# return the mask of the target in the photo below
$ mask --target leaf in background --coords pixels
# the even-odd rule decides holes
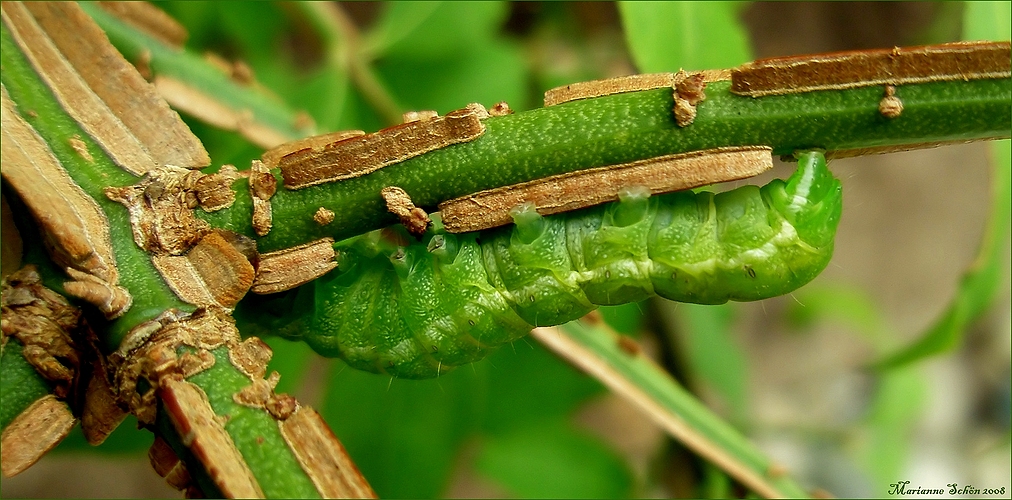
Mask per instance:
[[[314,119],[320,131],[331,131],[359,128],[372,121],[378,122],[378,118],[360,116],[351,100],[353,91],[348,75],[340,68],[334,65],[326,65],[304,79],[298,87],[294,89],[291,98],[293,105],[306,109]],[[374,130],[368,128],[362,130]]]
[[[739,2],[620,2],[619,7],[630,52],[640,72],[644,73],[674,71],[679,69],[694,70],[729,68],[748,61],[752,58],[747,33],[738,20]]]
[[[477,425],[477,417],[486,396],[483,385],[485,363],[477,365],[473,371],[469,368],[457,370],[434,380],[418,381],[396,380],[352,369],[341,363],[334,363],[337,371],[330,377],[327,396],[321,412],[350,455],[381,498],[429,498],[439,496],[445,489],[459,447]]]
[[[537,420],[560,417],[572,414],[578,405],[592,396],[603,392],[603,387],[596,381],[588,377],[546,350],[532,339],[525,338],[492,354],[486,362],[488,366],[487,390],[489,397],[481,428],[489,433],[502,433]],[[470,371],[465,366],[458,371]]]
[[[126,419],[110,434],[102,444],[95,446],[88,443],[79,425],[53,450],[59,453],[97,452],[112,455],[146,455],[154,439],[154,435],[147,429],[139,428],[136,419],[133,415],[128,415]]]
[[[476,462],[477,469],[484,475],[493,479],[521,498],[606,498],[629,497],[632,487],[632,475],[627,466],[619,456],[597,438],[573,428],[572,424],[559,419],[538,422],[526,427],[515,428],[511,432],[486,439],[483,443]]]
[[[963,30],[963,39],[968,41],[977,40],[1009,40],[1012,36],[1012,4],[1006,1],[975,1],[965,3]]]
[[[477,102],[490,106],[505,99],[514,109],[527,109],[528,64],[518,44],[497,36],[509,10],[504,3],[478,2],[448,2],[444,3],[396,2],[390,4],[374,30],[368,35],[367,52],[378,58],[375,67],[380,78],[398,103],[408,109],[432,109],[442,113],[461,108],[468,103]]]
[[[887,372],[879,378],[876,393],[870,407],[868,416],[857,430],[857,441],[849,450],[856,461],[872,479],[874,485],[888,485],[904,472],[917,423],[922,419],[927,393],[927,384],[920,369],[913,366]]]
[[[700,388],[703,394],[715,395],[732,421],[741,421],[747,414],[747,397],[746,382],[748,373],[746,357],[733,337],[732,327],[734,320],[735,307],[729,304],[710,306],[703,306],[692,304],[679,304],[676,312],[680,331],[685,333],[678,338],[684,346],[686,359],[691,369],[691,382],[698,393]]]
[[[471,102],[479,102],[488,107],[505,99],[514,109],[528,108],[527,95],[528,68],[519,47],[506,41],[495,41],[474,47],[470,50],[458,53],[455,57],[435,60],[410,59],[398,57],[385,59],[377,63],[377,70],[398,102],[409,109],[434,109],[442,114],[462,107]]]
[[[244,76],[232,75],[198,55],[169,46],[124,22],[96,4],[82,3],[81,7],[105,30],[110,40],[127,59],[135,63],[146,61],[146,69],[151,72],[159,92],[170,104],[219,127],[237,130],[245,137],[263,147],[271,147],[285,140],[300,137],[312,132],[312,126],[299,119],[299,115],[278,97],[255,83],[244,80]]]
[[[1006,282],[1009,262],[1007,246],[1012,215],[1012,148],[1009,140],[991,142],[992,184],[991,210],[977,256],[964,275],[951,303],[938,320],[914,343],[880,361],[876,366],[881,369],[892,369],[955,348],[960,344],[969,324],[981,315],[993,302],[1001,285]],[[1008,2],[967,2],[964,21],[964,40],[1008,40],[1012,35],[1012,5]]]
[[[879,352],[888,347],[884,342],[888,342],[894,338],[885,323],[885,319],[871,296],[865,290],[839,283],[828,283],[824,281],[819,281],[794,292],[797,300],[788,302],[785,314],[788,321],[794,326],[800,328],[808,328],[818,320],[830,320],[842,323],[873,341]]]
[[[502,2],[391,2],[385,4],[386,9],[373,29],[366,35],[364,43],[367,54],[373,57],[396,57],[406,59],[438,59],[456,56],[490,40],[497,34],[508,13],[507,4]]]
[[[614,306],[602,306],[598,310],[605,320],[606,323],[619,333],[624,335],[637,336],[643,324],[647,302],[630,303]]]

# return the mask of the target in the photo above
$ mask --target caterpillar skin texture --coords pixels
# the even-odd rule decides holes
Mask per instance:
[[[339,269],[312,283],[310,320],[299,330],[304,341],[321,355],[342,358],[355,368],[407,378],[429,378],[460,365],[479,360],[493,348],[526,335],[533,326],[558,325],[578,318],[599,306],[642,300],[655,294],[671,300],[703,304],[758,300],[791,292],[813,279],[829,262],[841,209],[841,184],[828,170],[822,152],[801,153],[798,168],[787,181],[775,180],[763,187],[747,186],[719,194],[684,191],[651,197],[646,189],[627,189],[617,202],[544,218],[531,209],[515,211],[515,225],[475,233],[449,234],[438,227],[411,244],[405,233],[391,230],[371,233],[339,243]]]

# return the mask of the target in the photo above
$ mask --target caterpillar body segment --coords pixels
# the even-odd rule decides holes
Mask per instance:
[[[798,169],[787,181],[776,180],[762,187],[748,186],[718,194],[683,191],[652,197],[646,189],[624,189],[620,201],[562,214],[541,217],[532,207],[520,207],[513,212],[515,224],[481,232],[451,234],[438,224],[417,242],[399,228],[375,232],[339,243],[339,270],[311,283],[312,315],[302,337],[314,350],[326,356],[340,357],[356,368],[408,378],[427,378],[481,358],[491,349],[526,335],[533,326],[557,325],[579,318],[598,306],[638,301],[655,294],[671,300],[705,304],[757,300],[789,293],[813,279],[829,262],[841,210],[842,186],[828,171],[822,152],[800,153]]]

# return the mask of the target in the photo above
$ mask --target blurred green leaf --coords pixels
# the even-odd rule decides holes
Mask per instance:
[[[379,122],[378,118],[361,116],[353,101],[353,89],[347,73],[333,65],[326,65],[305,78],[299,86],[290,96],[294,105],[306,110],[313,117],[320,131],[331,131],[364,127],[363,123]],[[366,127],[364,130],[373,130]]]
[[[101,445],[93,446],[87,442],[80,426],[76,426],[71,432],[54,450],[61,453],[94,452],[115,455],[121,455],[125,454],[136,455],[146,454],[154,440],[154,436],[149,430],[140,428],[134,416],[128,415],[126,419],[113,431]]]
[[[923,376],[917,367],[908,367],[883,374],[879,379],[877,389],[868,416],[857,431],[859,437],[853,453],[857,461],[872,478],[877,485],[888,485],[903,473],[909,455],[911,440],[914,435],[915,425],[922,417],[922,413],[927,393],[927,387]]]
[[[963,40],[1007,40],[1012,39],[1012,3],[1005,1],[973,1],[965,3],[963,27]]]
[[[497,33],[508,12],[507,4],[502,2],[392,2],[384,4],[386,10],[373,29],[365,36],[364,49],[371,57],[397,57],[407,59],[436,59],[454,56],[472,49],[492,39]]]
[[[606,498],[629,497],[633,483],[631,473],[622,459],[596,437],[574,429],[572,424],[560,419],[552,419],[517,428],[506,434],[490,437],[484,441],[476,463],[477,469],[484,475],[495,480],[517,496],[525,498]]]
[[[887,344],[894,338],[878,306],[866,290],[841,283],[828,283],[820,281],[804,287],[794,293],[797,300],[787,303],[786,319],[796,328],[809,328],[818,321],[829,320],[841,323],[853,329],[872,342],[880,351],[891,346]]]
[[[273,356],[268,365],[267,372],[275,371],[283,375],[275,389],[276,393],[290,393],[295,391],[302,383],[312,359],[317,356],[304,342],[289,341],[279,337],[268,337],[262,339],[269,345],[273,352]]]
[[[681,334],[679,340],[684,344],[686,360],[691,370],[692,384],[712,391],[729,412],[731,419],[740,421],[747,415],[747,360],[741,348],[734,340],[732,329],[735,307],[729,304],[713,306],[703,306],[692,304],[679,304],[677,313]]]
[[[647,302],[642,302],[630,303],[614,306],[602,306],[598,310],[608,325],[612,327],[615,331],[624,335],[638,336],[643,324]]]
[[[645,73],[684,70],[695,70],[729,68],[748,61],[752,58],[747,33],[738,20],[739,2],[620,2],[619,6],[629,48],[639,71]]]
[[[984,234],[976,258],[962,278],[953,300],[937,321],[914,343],[880,361],[877,365],[880,369],[890,369],[950,350],[959,345],[969,324],[981,315],[993,302],[1001,285],[1005,282],[1009,265],[1008,252],[1009,231],[1012,224],[1012,147],[1009,140],[991,142],[992,184],[991,208]],[[964,21],[964,40],[1008,40],[1012,35],[1012,5],[1008,2],[967,2]]]
[[[549,418],[555,418],[571,414],[578,405],[592,396],[603,392],[604,388],[597,382],[555,356],[532,339],[525,338],[492,354],[484,363],[488,363],[488,395],[487,408],[484,413],[482,427],[486,432],[501,433],[531,421]],[[467,366],[457,371],[471,371]]]
[[[503,41],[499,41],[482,45],[459,53],[456,57],[434,60],[398,58],[385,59],[377,64],[377,71],[399,103],[408,109],[433,109],[441,113],[464,107],[467,103],[474,102],[482,103],[487,107],[504,100],[518,109],[527,107],[526,99],[527,65],[517,45]]]
[[[327,393],[321,412],[350,455],[381,498],[428,498],[438,496],[445,490],[458,449],[477,424],[477,417],[484,404],[485,363],[476,365],[475,369],[461,369],[434,380],[418,381],[396,380],[351,369],[342,363],[335,363],[336,372],[330,376]]]

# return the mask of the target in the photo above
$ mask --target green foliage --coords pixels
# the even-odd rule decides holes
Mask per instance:
[[[883,358],[877,365],[881,369],[889,369],[905,365],[930,356],[952,350],[959,346],[969,326],[986,311],[998,295],[1001,285],[1006,284],[1009,266],[1008,251],[1008,240],[1012,223],[1012,145],[1008,139],[991,143],[992,180],[991,210],[977,256],[964,275],[951,303],[936,322],[914,343]],[[1012,8],[1008,2],[967,2],[964,22],[964,40],[1008,40],[1012,35]]]
[[[669,71],[714,69],[734,67],[752,59],[747,33],[737,18],[742,6],[739,2],[706,1],[664,2],[633,2],[619,3],[629,49],[640,72],[647,73]]]
[[[207,50],[249,63],[260,81],[292,109],[304,109],[313,116],[319,131],[346,129],[376,130],[392,122],[391,109],[433,109],[443,113],[474,101],[490,104],[504,99],[519,110],[539,107],[540,92],[551,86],[611,75],[586,50],[587,40],[565,4],[542,6],[540,22],[523,37],[503,34],[509,7],[498,3],[384,3],[353,46],[345,34],[331,32],[303,6],[230,2],[174,2],[161,5],[189,29],[188,47],[195,55]],[[573,412],[604,391],[601,386],[528,340],[520,340],[480,362],[430,381],[412,382],[357,372],[340,362],[311,361],[306,345],[270,338],[276,355],[270,367],[284,374],[279,391],[294,390],[305,383],[322,384],[322,403],[308,402],[318,407],[381,497],[432,497],[445,494],[454,476],[469,467],[510,494],[539,497],[609,497],[641,494],[649,485],[638,484],[616,451],[571,423]],[[641,72],[730,67],[752,58],[747,35],[737,19],[741,5],[729,3],[663,3],[632,2],[619,5],[631,58]],[[692,388],[717,394],[735,425],[749,426],[749,368],[734,331],[739,314],[731,307],[686,307],[677,310],[679,344],[686,349],[682,367]],[[863,419],[855,425],[850,458],[879,483],[896,478],[910,449],[909,432],[923,408],[926,385],[919,371],[910,366],[877,374],[874,396]],[[997,144],[996,191],[989,241],[946,314],[927,337],[933,345],[916,356],[933,354],[958,342],[967,325],[990,304],[1007,264],[1009,142]],[[809,327],[843,320],[881,355],[894,347],[893,333],[865,291],[837,288],[804,288],[790,314]],[[246,165],[263,151],[233,132],[219,131],[190,119],[189,124],[210,151],[214,164]],[[1009,39],[1008,2],[967,3],[965,38]],[[606,320],[625,334],[633,334],[644,324],[643,305],[633,304],[602,310]],[[798,103],[787,97],[771,105],[767,130],[806,141],[805,131],[787,130],[778,118],[797,111]],[[128,420],[100,450],[140,450],[148,443]],[[719,496],[733,492],[726,475],[705,464],[699,491]],[[10,342],[3,352],[3,411],[10,409],[9,357],[14,351]],[[531,54],[558,44],[566,49],[546,64]],[[480,158],[488,172],[498,172],[498,150]],[[725,424],[701,411],[690,415],[700,426]],[[715,434],[736,446],[733,429],[721,427]],[[68,439],[62,449],[83,448],[80,436]],[[853,128],[873,137],[879,132],[862,122]],[[550,151],[546,163],[570,161]],[[358,73],[349,57],[362,61],[367,70]],[[311,371],[309,366],[330,368],[323,377]],[[639,102],[668,105],[649,95]],[[670,393],[695,405],[695,398],[675,392]],[[769,464],[750,454],[758,470]],[[904,95],[905,102],[916,103],[916,94]],[[584,150],[568,144],[558,150]],[[607,158],[614,144],[604,144]],[[997,32],[985,28],[1002,23]]]

